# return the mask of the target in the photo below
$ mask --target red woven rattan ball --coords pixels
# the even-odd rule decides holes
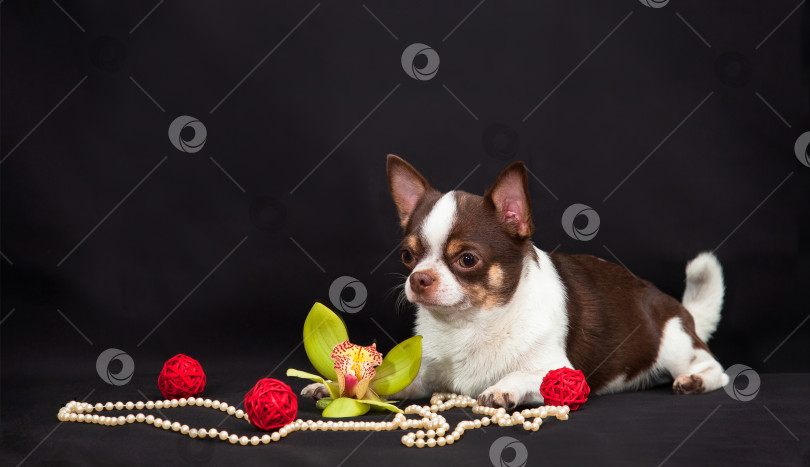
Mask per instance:
[[[549,371],[544,377],[540,387],[540,391],[546,405],[567,405],[572,411],[576,410],[587,401],[590,390],[582,371],[563,367],[555,370]]]
[[[245,410],[251,423],[265,431],[281,427],[293,421],[297,413],[297,397],[290,387],[279,380],[269,378],[265,378],[258,381],[254,387],[245,395]]]
[[[199,395],[204,389],[206,381],[206,377],[200,364],[197,360],[182,354],[178,354],[167,361],[164,365],[158,379],[158,385],[161,392],[166,399],[174,399],[185,398]]]

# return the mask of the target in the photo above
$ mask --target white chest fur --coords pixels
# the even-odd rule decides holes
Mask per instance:
[[[420,306],[417,313],[416,333],[423,336],[423,355],[421,376],[425,385],[434,390],[447,390],[475,396],[511,372],[551,369],[570,365],[565,354],[565,344],[568,326],[564,288],[553,264],[546,253],[536,248],[538,262],[529,256],[525,259],[521,280],[510,302],[504,306],[489,310],[477,309],[446,313],[436,313]]]

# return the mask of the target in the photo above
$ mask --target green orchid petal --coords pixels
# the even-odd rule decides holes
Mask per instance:
[[[328,418],[352,417],[362,415],[368,412],[370,408],[370,401],[360,401],[356,399],[341,397],[343,398],[334,399],[323,411],[322,416]]]
[[[333,349],[336,345],[348,340],[346,328],[340,317],[321,303],[316,302],[311,309],[304,323],[303,340],[306,353],[310,361],[317,371],[327,379],[334,381],[338,379],[334,369],[334,362],[330,356]]]
[[[381,365],[376,368],[376,375],[369,386],[378,394],[387,395],[396,393],[406,388],[416,376],[421,366],[422,346],[422,336],[414,336],[402,342],[393,348],[385,357]]]
[[[286,373],[287,376],[309,379],[313,381],[323,383],[325,380],[321,376],[290,368]]]
[[[324,383],[328,390],[332,398],[338,398],[339,396],[339,388],[337,383],[332,381],[325,381]]]
[[[326,408],[334,399],[332,398],[321,398],[323,399],[319,399],[316,403],[317,408],[322,410]]]
[[[286,375],[288,376],[301,378],[310,380],[324,384],[327,388],[332,398],[337,398],[339,394],[338,385],[332,381],[328,381],[321,377],[317,375],[313,374],[290,368],[287,371]]]
[[[360,402],[371,405],[373,409],[386,409],[396,413],[403,413],[403,411],[396,406],[390,403],[379,400],[364,399]]]

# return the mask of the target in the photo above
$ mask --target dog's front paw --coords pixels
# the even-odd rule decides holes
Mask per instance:
[[[330,397],[330,393],[324,384],[320,383],[312,383],[305,387],[301,392],[301,396],[309,397],[317,401],[321,399],[326,397]]]
[[[516,407],[519,401],[516,393],[505,389],[492,386],[484,391],[477,399],[478,405],[495,408],[503,408],[510,410]]]

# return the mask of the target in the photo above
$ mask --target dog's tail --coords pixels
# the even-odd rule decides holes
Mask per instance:
[[[706,343],[718,326],[724,295],[724,282],[722,268],[716,256],[709,252],[703,252],[686,265],[686,286],[682,300],[682,303],[693,316],[697,335]]]

